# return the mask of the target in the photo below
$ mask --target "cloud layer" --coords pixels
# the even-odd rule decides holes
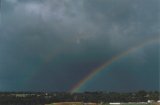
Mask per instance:
[[[41,90],[52,91],[60,91],[67,90],[72,87],[75,83],[81,79],[92,70],[100,65],[105,61],[110,59],[113,56],[137,44],[154,37],[158,37],[160,32],[159,17],[160,19],[159,10],[159,0],[123,0],[119,1],[107,0],[26,0],[6,0],[1,1],[0,28],[0,86],[1,84],[0,90],[33,90],[37,91]],[[119,61],[110,68],[110,74],[113,76],[108,76],[109,74],[105,73],[107,76],[102,75],[95,80],[97,84],[89,83],[88,86],[84,87],[84,90],[113,90],[117,91],[122,90],[120,88],[135,90],[136,89],[144,89],[153,90],[158,88],[158,50],[159,44],[154,44],[139,50],[135,53],[130,55],[124,59]],[[128,84],[127,78],[132,77],[130,82],[136,86],[123,85],[119,87],[115,84],[119,84],[123,82]],[[149,80],[152,86],[148,86],[145,79]],[[137,83],[133,82],[137,79],[143,79]]]

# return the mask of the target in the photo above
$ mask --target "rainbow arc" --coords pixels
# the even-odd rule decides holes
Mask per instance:
[[[106,69],[103,69],[108,67],[115,62],[123,58],[129,54],[133,52],[138,50],[139,49],[144,47],[155,42],[158,42],[159,40],[160,39],[156,37],[148,40],[145,40],[145,41],[130,48],[123,52],[122,52],[119,54],[113,57],[109,60],[108,60],[101,65],[97,68],[92,70],[89,74],[79,81],[78,82],[78,83],[71,88],[70,92],[74,93],[75,92],[79,92],[82,87],[96,75],[102,71]]]

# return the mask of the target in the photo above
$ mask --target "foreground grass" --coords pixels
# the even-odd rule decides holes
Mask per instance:
[[[93,103],[89,103],[75,102],[62,102],[58,103],[46,104],[47,105],[111,105],[107,103],[101,104]],[[160,103],[146,104],[141,104],[137,103],[133,104],[135,103],[131,104],[126,104],[128,103],[124,104],[119,104],[122,105],[160,105]]]
[[[81,102],[62,102],[58,103],[46,104],[47,105],[83,105],[83,103]]]

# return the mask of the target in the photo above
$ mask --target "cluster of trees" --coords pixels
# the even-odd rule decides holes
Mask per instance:
[[[160,92],[156,91],[152,92],[140,91],[138,92],[123,93],[111,92],[93,92],[75,93],[58,92],[48,93],[22,93],[24,92],[18,93],[0,93],[0,105],[42,105],[55,102],[94,102],[98,103],[103,102],[109,103],[107,102],[145,102],[148,100],[155,100],[155,101],[159,100]]]

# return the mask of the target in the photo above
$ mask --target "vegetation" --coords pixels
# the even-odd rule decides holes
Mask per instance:
[[[17,93],[11,92],[1,92],[0,95],[0,105],[42,105],[54,103],[57,103],[52,105],[56,105],[81,105],[81,103],[100,103],[119,102],[123,103],[128,102],[147,102],[147,100],[155,100],[155,101],[159,100],[160,93],[156,91],[154,92],[139,91],[139,92],[122,93],[110,92],[92,92],[76,93],[70,94],[72,93],[60,92],[47,93],[41,92],[37,93],[25,92],[27,93],[21,92]],[[80,102],[78,103],[71,103],[69,104],[64,102]],[[107,104],[102,104],[105,105]],[[61,101],[61,104],[60,103]],[[63,101],[63,104],[62,103]]]

